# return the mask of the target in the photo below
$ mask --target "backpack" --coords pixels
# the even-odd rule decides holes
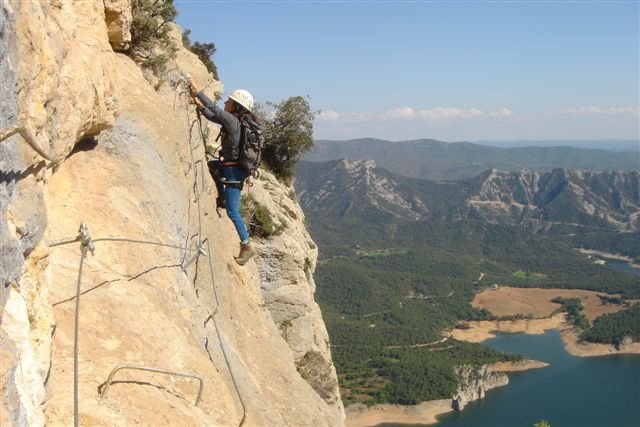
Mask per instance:
[[[239,149],[239,163],[247,172],[249,176],[258,177],[258,169],[261,163],[262,153],[265,143],[265,139],[263,135],[261,126],[249,116],[243,116],[239,119],[241,126],[241,133]]]

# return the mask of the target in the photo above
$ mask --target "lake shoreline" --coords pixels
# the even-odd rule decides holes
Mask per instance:
[[[367,407],[362,404],[357,404],[351,405],[345,408],[347,427],[372,427],[384,423],[419,424],[436,424],[438,421],[436,417],[443,414],[454,411],[451,405],[451,399],[443,399],[441,400],[427,401],[417,405],[403,405],[383,404]]]
[[[575,356],[581,357],[604,356],[622,354],[635,354],[640,355],[640,342],[634,342],[620,349],[610,344],[586,343],[580,342],[578,334],[574,327],[567,321],[564,312],[550,317],[541,319],[530,319],[503,321],[498,320],[492,321],[468,321],[469,329],[456,329],[450,332],[450,336],[459,340],[479,343],[495,337],[495,332],[514,333],[541,334],[551,329],[559,329],[566,351]]]
[[[347,416],[346,425],[349,427],[370,427],[385,423],[428,424],[434,424],[438,423],[437,416],[445,414],[453,411],[452,403],[452,399],[442,399],[440,400],[428,401],[415,405],[402,405],[382,404],[369,407],[362,404],[356,404],[346,407],[345,410]],[[499,372],[519,372],[534,369],[539,369],[548,366],[548,363],[535,360],[526,359],[524,360],[509,362],[497,362],[489,366],[493,370]]]
[[[628,264],[632,267],[640,270],[640,264],[636,263],[634,259],[628,256],[607,252],[589,249],[581,248],[577,248],[578,251],[584,254],[593,256],[594,255],[603,258],[613,260],[622,261]]]
[[[580,343],[575,328],[567,321],[564,313],[560,313],[547,318],[503,321],[469,321],[469,329],[455,329],[449,332],[449,337],[464,341],[479,343],[496,336],[495,332],[509,333],[544,334],[547,330],[555,329],[559,330],[566,351],[574,356],[583,357],[592,357],[625,354],[633,354],[640,355],[640,343],[633,343],[620,350],[616,349],[613,345],[589,343]],[[437,416],[453,411],[450,399],[439,400],[423,402],[418,405],[409,406],[384,404],[367,407],[361,404],[351,405],[345,408],[347,427],[372,427],[384,423],[429,424],[438,424]],[[490,366],[496,371],[505,372],[514,372],[542,368],[549,365],[544,362],[532,360],[526,360],[515,362],[499,362]]]

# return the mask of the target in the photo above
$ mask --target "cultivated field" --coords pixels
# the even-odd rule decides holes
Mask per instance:
[[[549,316],[561,305],[550,301],[555,297],[570,298],[576,298],[580,299],[584,308],[583,313],[591,322],[597,317],[603,314],[612,313],[622,310],[625,306],[605,303],[597,296],[619,297],[619,295],[609,295],[599,292],[579,290],[501,287],[497,289],[486,290],[476,295],[472,303],[474,307],[487,309],[495,316],[530,315],[536,318],[544,318]]]

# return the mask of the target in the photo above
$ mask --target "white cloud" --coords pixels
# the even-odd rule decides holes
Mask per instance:
[[[489,114],[493,117],[510,117],[512,116],[512,112],[508,109],[506,108],[502,108]]]
[[[481,110],[474,108],[465,110],[451,107],[444,107],[422,110],[415,110],[409,107],[404,107],[385,112],[379,115],[379,119],[385,120],[406,119],[411,119],[429,121],[449,121],[460,118],[465,119],[479,117],[484,114]]]
[[[606,108],[595,106],[591,106],[589,107],[577,107],[560,110],[552,111],[552,114],[557,115],[591,116],[613,115],[634,116],[640,116],[640,108],[636,107],[606,107]]]
[[[521,112],[514,112],[507,108],[500,108],[493,110],[482,110],[478,108],[468,108],[442,107],[420,110],[409,107],[402,107],[378,113],[341,113],[333,111],[317,117],[314,129],[314,136],[319,139],[345,139],[371,137],[395,141],[425,138],[431,138],[447,141],[505,140],[580,139],[640,139],[640,109],[636,107],[579,107],[557,111]]]
[[[316,117],[317,120],[328,121],[336,121],[340,119],[340,115],[338,112],[332,111],[320,111]]]
[[[380,114],[380,119],[399,119],[414,118],[416,113],[411,107],[403,107],[401,108],[393,109]]]
[[[433,123],[448,122],[456,120],[465,120],[486,117],[510,117],[512,114],[510,110],[505,107],[493,112],[485,112],[477,108],[463,109],[452,107],[439,107],[431,109],[419,110],[415,110],[410,107],[402,107],[375,114],[371,113],[352,112],[344,114],[333,111],[323,111],[316,117],[318,121],[345,122],[386,121],[401,120],[410,120]]]
[[[368,113],[351,112],[346,115],[345,118],[346,121],[354,122],[368,121],[376,119],[375,115]]]

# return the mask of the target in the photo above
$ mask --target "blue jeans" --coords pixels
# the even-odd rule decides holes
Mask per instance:
[[[244,181],[247,177],[247,173],[245,169],[239,166],[224,166],[223,171],[224,181],[218,180],[214,174],[214,180],[219,196],[224,194],[225,198],[227,215],[231,220],[235,227],[242,244],[249,244],[249,238],[246,226],[239,211],[241,193]],[[211,161],[209,165],[210,170],[215,170],[218,166],[218,161]]]

